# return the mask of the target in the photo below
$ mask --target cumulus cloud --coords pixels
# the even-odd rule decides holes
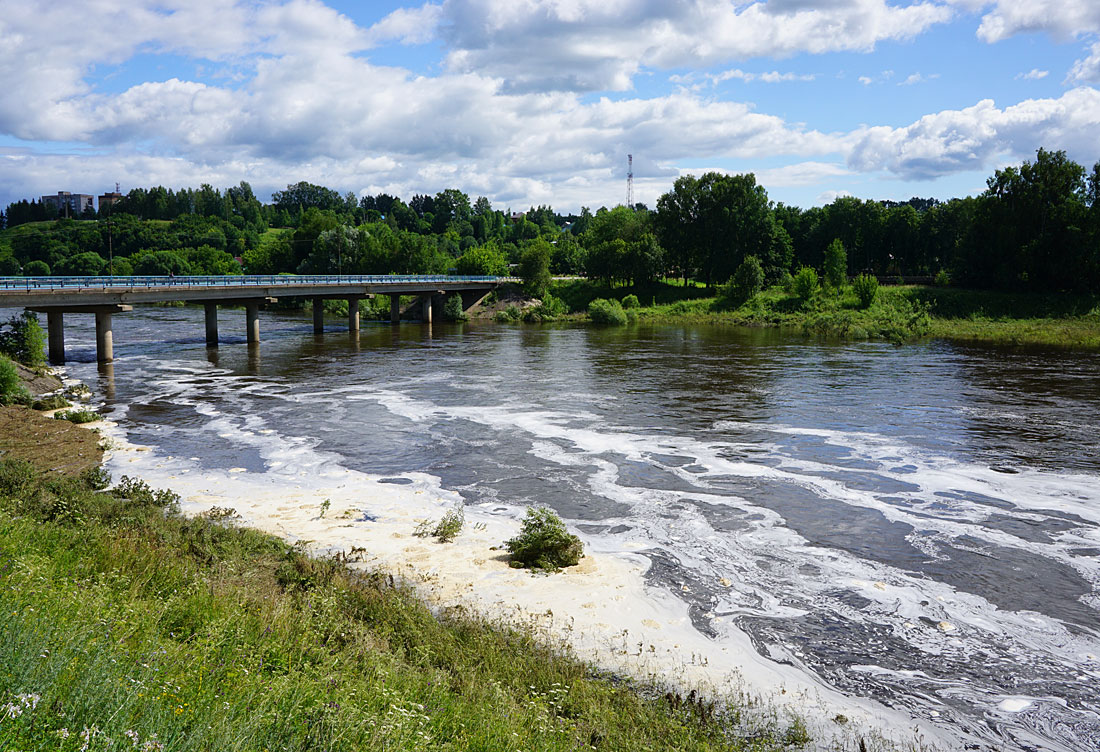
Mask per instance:
[[[641,68],[699,67],[753,57],[781,57],[804,52],[868,51],[883,40],[907,40],[952,17],[951,8],[930,0],[899,6],[883,0],[832,0],[828,2],[777,0],[734,5],[725,0],[699,0],[689,3],[662,3],[649,0],[447,0],[422,6],[416,13],[433,24],[449,52],[445,61],[453,72],[478,72],[501,78],[509,91],[568,90],[575,91],[628,90]],[[409,11],[398,11],[378,24],[378,29],[408,25]]]
[[[1100,83],[1100,41],[1091,46],[1088,56],[1075,62],[1067,77],[1067,83]]]
[[[930,179],[954,172],[987,168],[998,154],[1008,153],[1020,158],[1031,155],[1039,145],[1053,149],[1062,149],[1087,161],[1096,157],[1095,133],[1100,126],[1100,90],[1082,87],[1066,92],[1061,98],[1028,100],[999,110],[991,99],[962,110],[948,110],[926,116],[908,126],[897,128],[883,126],[866,128],[853,135],[855,140],[848,157],[848,164],[852,169],[863,171],[885,170],[905,178]]]
[[[997,0],[978,4],[972,2],[964,3],[973,6],[993,6],[982,18],[977,34],[980,39],[992,43],[1021,33],[1046,32],[1062,39],[1072,39],[1082,34],[1100,33],[1100,4],[1092,0],[1030,0],[1023,2],[1016,0]]]

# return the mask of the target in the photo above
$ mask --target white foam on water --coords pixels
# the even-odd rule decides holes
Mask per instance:
[[[871,728],[886,738],[908,741],[919,722],[867,699],[843,696],[785,655],[781,663],[759,654],[746,634],[728,624],[717,641],[694,629],[685,604],[672,593],[646,584],[647,561],[614,538],[583,536],[588,553],[579,566],[552,576],[536,576],[510,568],[498,546],[517,532],[523,509],[517,506],[467,507],[467,527],[455,543],[443,546],[411,535],[420,520],[437,517],[463,499],[426,473],[404,473],[407,486],[381,482],[379,477],[343,468],[337,456],[317,451],[315,440],[281,435],[255,416],[231,417],[222,409],[207,425],[237,443],[258,450],[268,465],[263,473],[243,469],[211,470],[191,459],[165,456],[154,447],[132,446],[118,427],[106,427],[116,439],[116,448],[108,455],[107,466],[115,476],[134,475],[182,494],[185,514],[200,514],[214,507],[232,508],[242,517],[242,523],[296,541],[308,541],[315,552],[364,550],[364,567],[381,567],[405,577],[429,601],[439,607],[465,606],[492,618],[527,624],[552,642],[569,645],[579,657],[602,668],[681,690],[698,689],[712,696],[751,699],[760,703],[760,715],[805,717],[822,742],[844,744]],[[202,401],[182,389],[171,399],[204,414]],[[946,739],[936,728],[922,728],[925,739]],[[840,712],[853,722],[839,728],[831,719]],[[320,503],[330,501],[323,517]]]
[[[141,401],[170,400],[208,418],[201,428],[260,454],[265,472],[209,471],[190,460],[168,459],[154,452],[122,451],[112,461],[112,469],[144,477],[183,492],[192,514],[216,505],[236,508],[249,524],[326,549],[367,547],[373,564],[405,572],[432,601],[530,621],[554,639],[569,640],[582,655],[610,669],[722,692],[733,689],[815,707],[820,730],[834,709],[865,723],[905,729],[913,720],[865,700],[845,697],[825,685],[806,665],[796,645],[767,643],[764,657],[735,622],[741,616],[796,618],[821,609],[858,624],[879,624],[922,656],[980,661],[992,645],[1027,662],[1035,657],[1072,667],[1081,682],[1100,682],[1100,641],[1043,614],[1002,610],[984,598],[921,575],[810,542],[788,526],[781,514],[722,487],[731,477],[788,485],[913,526],[912,544],[926,550],[937,540],[961,547],[960,538],[1026,551],[1072,567],[1096,588],[1100,580],[1100,557],[1074,556],[1069,549],[1100,545],[1100,528],[1081,524],[1042,543],[980,524],[1009,507],[1014,518],[1040,522],[1052,511],[1100,524],[1100,486],[1094,476],[1024,469],[1015,476],[929,453],[873,433],[723,422],[714,426],[714,441],[607,424],[596,414],[525,408],[519,404],[442,405],[407,394],[423,377],[380,389],[370,383],[295,394],[290,387],[208,369],[177,370],[218,379],[218,407],[203,397],[206,388],[178,378],[152,379]],[[493,488],[478,493],[493,502],[466,508],[469,520],[485,528],[465,533],[454,546],[440,546],[410,537],[417,520],[438,515],[462,498],[430,475],[404,474],[413,484],[399,487],[345,468],[339,456],[320,451],[318,439],[282,435],[249,407],[259,397],[344,411],[350,402],[369,401],[416,425],[468,421],[490,429],[490,435],[526,441],[531,457],[571,471],[593,495],[624,505],[628,513],[601,523],[623,530],[584,536],[590,554],[580,569],[552,578],[533,578],[510,569],[490,547],[513,535],[522,509]],[[928,716],[939,717],[935,698],[964,697],[995,715],[1020,716],[1045,703],[1017,698],[925,672],[848,667],[908,687]],[[867,470],[833,466],[783,447],[781,436],[810,436],[871,465]],[[671,554],[684,575],[680,593],[646,585],[648,559],[637,552]],[[680,481],[675,491],[633,486],[621,481],[622,461],[644,463]],[[884,493],[861,490],[836,472],[908,483],[906,489]],[[716,529],[701,509],[707,504],[735,514],[744,527],[733,534]],[[687,600],[711,597],[705,617],[716,638],[695,630]],[[740,443],[727,435],[742,430],[776,435],[776,442]],[[867,605],[850,607],[836,598],[837,589],[857,594]],[[954,740],[956,727],[925,732],[930,739]],[[325,518],[319,516],[320,500],[333,504]]]

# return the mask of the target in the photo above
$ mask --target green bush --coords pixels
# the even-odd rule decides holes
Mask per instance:
[[[563,567],[576,565],[583,555],[583,545],[578,537],[569,533],[560,517],[551,509],[544,507],[529,507],[518,536],[507,541],[505,545],[511,555],[513,567],[520,567],[556,571]]]
[[[71,407],[71,403],[58,393],[50,396],[35,400],[31,405],[34,410],[43,411],[54,410]]]
[[[13,362],[7,357],[0,354],[0,404],[7,405],[28,401],[30,396],[21,381],[18,371]]]
[[[628,323],[628,317],[619,301],[599,298],[592,301],[588,307],[588,313],[590,318],[594,323],[604,325],[624,325]]]
[[[33,312],[25,311],[21,313],[11,317],[0,332],[0,353],[27,365],[34,366],[42,365],[45,361],[44,349],[45,341],[45,336],[36,316]]]
[[[819,289],[820,284],[817,272],[812,267],[802,266],[794,276],[792,283],[792,293],[805,302],[812,299]]]
[[[54,418],[61,420],[67,420],[76,424],[80,424],[93,422],[100,420],[100,416],[95,412],[87,409],[73,409],[58,412],[54,414]]]
[[[417,537],[435,537],[439,543],[445,543],[453,541],[461,531],[464,525],[464,508],[459,505],[446,513],[439,522],[424,521],[419,524],[414,532]]]
[[[621,304],[624,309],[635,309],[640,307],[640,302],[636,294],[629,294],[622,298]]]
[[[522,317],[522,312],[518,307],[513,305],[497,312],[493,319],[499,323],[515,323],[520,321]]]
[[[878,292],[879,284],[877,278],[871,275],[863,274],[859,274],[853,281],[852,286],[862,308],[867,309],[874,301]]]
[[[825,284],[833,290],[840,290],[847,281],[847,260],[846,251],[842,242],[838,239],[834,239],[827,248],[824,255],[824,270]]]
[[[447,296],[443,309],[443,318],[450,321],[464,321],[468,318],[463,308],[462,298],[460,293],[455,293]]]
[[[39,277],[50,276],[51,272],[50,266],[44,261],[40,260],[34,260],[27,263],[23,268],[24,275],[30,277]]]
[[[938,287],[946,287],[950,286],[951,282],[949,273],[945,270],[941,269],[934,277],[934,285]]]
[[[755,297],[762,289],[765,277],[763,269],[758,259],[752,255],[748,255],[740,264],[727,285],[723,286],[720,292],[720,297],[732,307],[738,307]]]

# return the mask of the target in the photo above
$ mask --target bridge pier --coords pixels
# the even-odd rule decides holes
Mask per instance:
[[[246,341],[250,344],[256,344],[260,342],[259,333],[259,302],[255,301],[250,301],[245,303],[246,313]]]
[[[390,316],[391,324],[399,324],[401,311],[400,308],[400,294],[389,294],[390,302]]]
[[[218,347],[218,323],[217,316],[218,308],[217,303],[204,303],[205,325],[205,334],[206,344],[208,348],[214,348]]]
[[[113,344],[112,313],[105,311],[96,311],[95,316],[97,359],[97,363],[109,363],[113,361]]]
[[[348,305],[348,319],[349,333],[354,334],[358,334],[360,330],[360,316],[359,307],[360,297],[349,297],[347,301]]]
[[[421,319],[422,323],[432,324],[432,294],[430,294],[421,295],[419,300],[421,307]]]
[[[324,319],[323,298],[316,297],[312,299],[313,329],[315,335],[323,334],[324,328]]]
[[[61,311],[51,311],[47,311],[48,348],[49,361],[54,364],[60,365],[65,362],[64,348],[64,337],[63,314]]]

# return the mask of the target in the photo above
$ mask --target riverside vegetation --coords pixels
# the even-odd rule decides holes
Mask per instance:
[[[579,749],[776,750],[796,748],[809,741],[803,722],[718,698],[714,705],[601,676],[526,629],[492,624],[459,610],[432,615],[409,588],[382,572],[353,572],[345,558],[315,558],[273,536],[233,526],[233,510],[214,510],[198,519],[180,516],[177,495],[126,477],[108,491],[109,479],[96,463],[49,474],[24,460],[0,459],[0,691],[0,748],[16,750],[349,750],[369,748],[400,750],[574,750]],[[65,428],[21,407],[21,416],[5,425],[80,432],[91,450],[99,437],[84,428]],[[28,458],[41,463],[49,441],[40,441]]]

